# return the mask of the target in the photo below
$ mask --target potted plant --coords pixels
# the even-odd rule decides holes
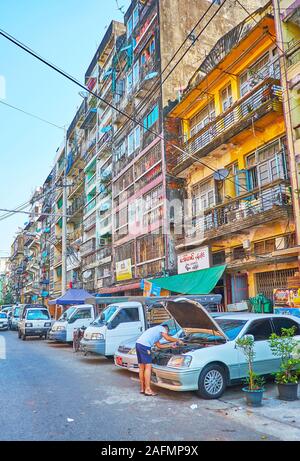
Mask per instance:
[[[298,341],[294,338],[295,331],[295,327],[289,328],[282,328],[281,336],[274,333],[270,336],[269,341],[270,347],[273,354],[281,359],[280,369],[275,375],[275,382],[277,383],[279,395],[279,399],[289,401],[297,400],[299,378],[300,374],[300,360],[299,356],[297,357],[295,353],[299,345]]]
[[[246,381],[247,386],[242,389],[245,393],[246,399],[247,404],[254,407],[261,406],[262,402],[265,381],[263,377],[258,375],[254,372],[253,363],[255,355],[254,346],[254,337],[251,335],[244,335],[243,337],[238,339],[236,342],[237,347],[240,348],[246,358],[248,365],[248,377]]]

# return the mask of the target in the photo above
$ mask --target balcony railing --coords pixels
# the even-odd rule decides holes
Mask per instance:
[[[300,61],[300,39],[298,40],[293,39],[288,43],[287,52],[287,60],[286,58],[287,67],[291,67],[292,66]]]
[[[204,238],[210,239],[241,231],[241,230],[269,222],[288,218],[291,208],[291,199],[290,188],[281,179],[276,182],[265,187],[260,190],[256,189],[229,201],[224,204],[218,205],[211,209],[205,210],[201,216],[196,216],[189,220],[185,221],[183,234],[178,227],[175,231],[177,245],[190,245]]]
[[[85,231],[87,231],[92,228],[92,227],[96,225],[96,214],[94,214],[88,217],[88,218],[84,220],[83,225]]]
[[[87,255],[87,254],[91,253],[96,250],[96,239],[94,238],[91,239],[83,243],[82,244],[80,248],[80,252],[81,256]]]
[[[103,264],[104,262],[108,262],[106,261],[109,257],[110,259],[112,254],[112,250],[111,246],[108,246],[108,247],[100,249],[97,253],[97,260],[98,262]]]
[[[68,207],[67,211],[67,215],[70,217],[74,215],[76,213],[81,209],[83,208],[85,199],[84,193],[74,200],[73,201],[72,205]]]
[[[267,113],[274,111],[282,111],[282,91],[281,87],[277,86],[274,79],[268,78],[266,80],[234,104],[225,112],[221,114],[214,120],[209,123],[185,143],[184,148],[185,152],[179,154],[174,156],[173,172],[178,173],[192,165],[195,161],[195,157],[201,158],[223,143],[227,142],[233,137],[251,125],[254,116],[256,121]]]
[[[96,180],[96,173],[94,173],[94,174],[91,178],[86,181],[86,187],[89,188],[95,184]]]
[[[84,212],[87,213],[94,209],[96,205],[96,198],[93,198],[93,199],[89,201],[89,202],[86,206]]]

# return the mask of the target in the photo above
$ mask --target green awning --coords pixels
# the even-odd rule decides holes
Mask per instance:
[[[153,283],[153,285],[177,293],[194,295],[195,294],[210,294],[225,271],[226,265],[222,265],[191,272],[176,275],[172,276],[148,280],[148,281]]]

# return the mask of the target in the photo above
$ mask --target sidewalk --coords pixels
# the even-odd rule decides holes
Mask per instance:
[[[278,394],[276,385],[267,383],[262,406],[255,408],[246,406],[245,399],[240,388],[232,388],[228,390],[222,398],[217,401],[210,401],[209,405],[211,410],[220,414],[224,417],[232,419],[234,422],[238,422],[248,428],[252,428],[265,434],[266,440],[269,435],[285,441],[300,441],[300,400],[292,402],[287,402],[279,400],[277,396]]]

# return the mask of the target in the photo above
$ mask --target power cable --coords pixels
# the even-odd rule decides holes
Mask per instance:
[[[50,125],[56,128],[64,130],[64,127],[57,125],[51,122],[36,115],[26,111],[22,109],[7,103],[1,100],[0,99],[0,103],[11,108],[34,118]]]
[[[112,104],[82,84],[76,79],[64,71],[40,56],[32,50],[15,38],[1,29],[0,34],[1,35],[22,49],[26,52],[42,62],[46,65],[54,70],[100,100],[133,122],[141,127],[146,131],[150,132],[163,141],[166,139],[161,135],[153,130],[149,128],[144,127],[144,122],[137,120],[123,111],[117,108]],[[178,150],[182,153],[214,172],[218,171],[192,155],[188,152],[176,145],[171,143],[171,146]],[[225,0],[198,35],[197,39],[215,16],[225,2]],[[224,176],[224,178],[234,183],[235,182]],[[176,62],[176,66],[178,65],[180,61]],[[243,188],[247,191],[247,190],[244,186],[240,186]],[[187,53],[190,47],[186,51],[184,55]],[[165,77],[164,81],[167,79]]]

